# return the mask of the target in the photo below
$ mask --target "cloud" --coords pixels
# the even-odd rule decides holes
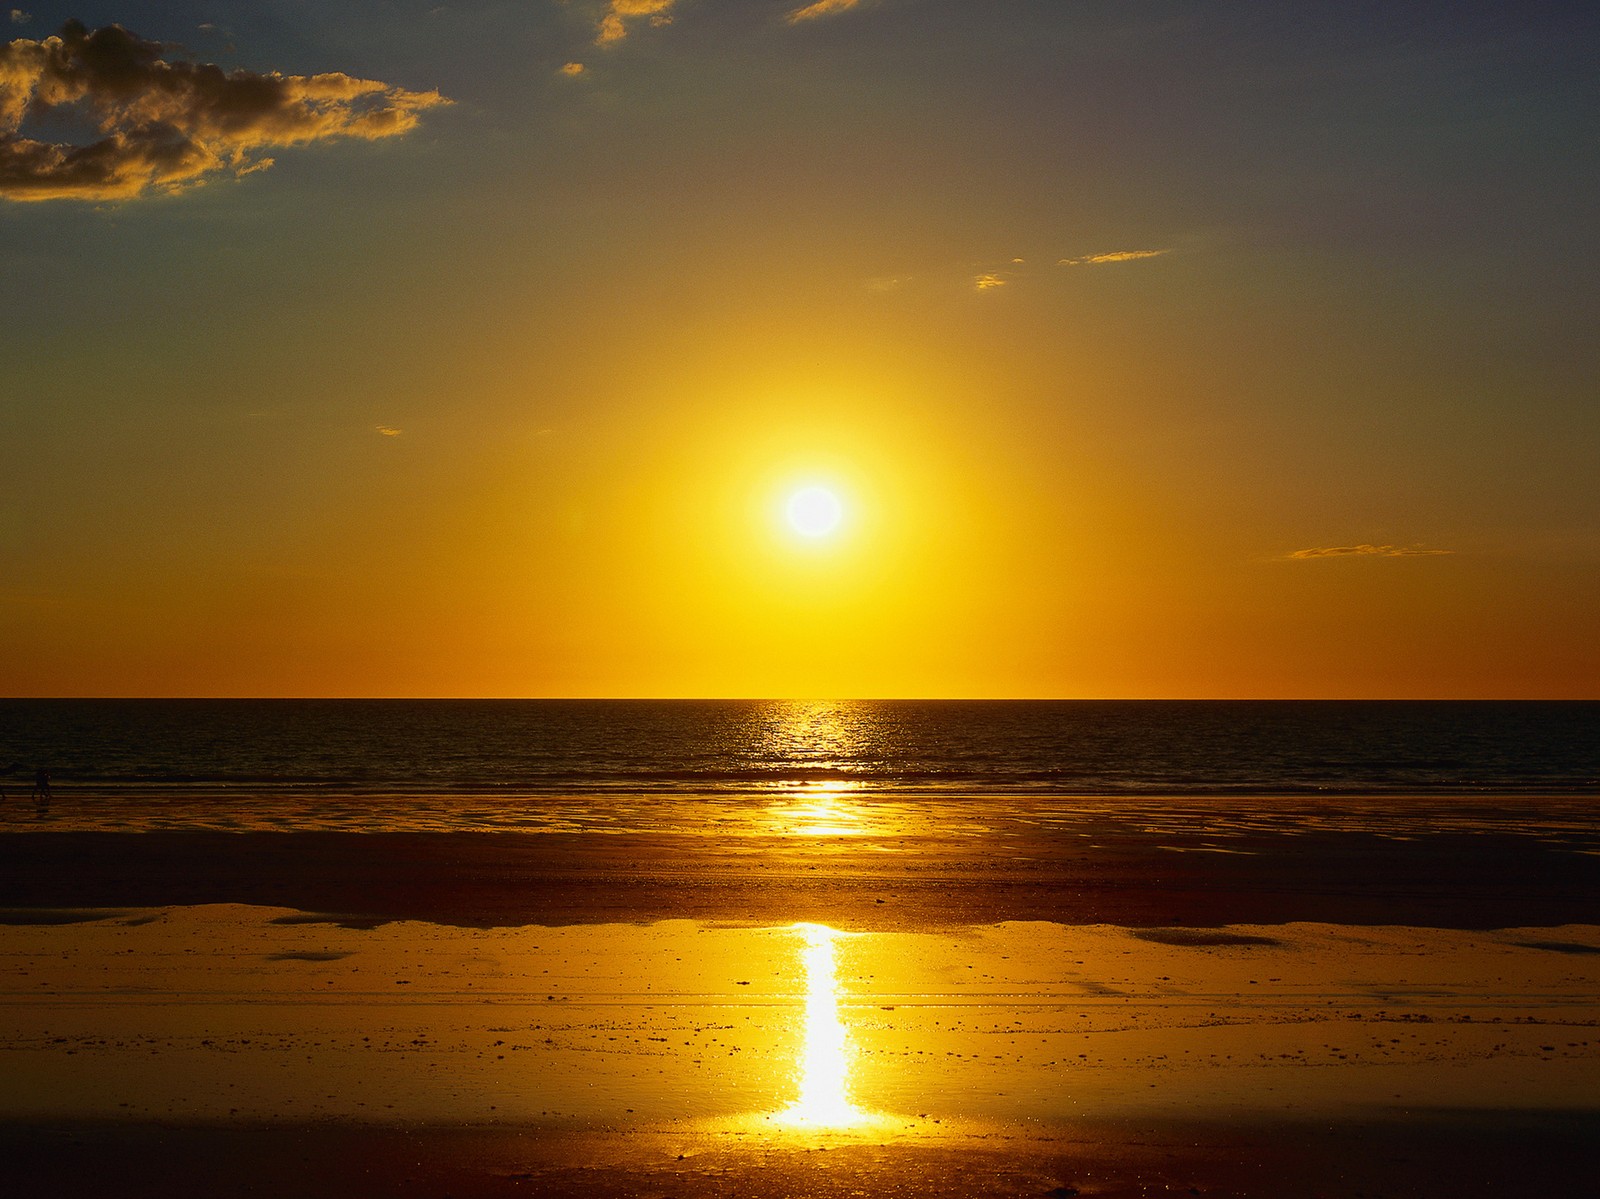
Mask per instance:
[[[1161,256],[1170,252],[1166,249],[1148,249],[1117,251],[1060,260],[1058,266],[1100,265],[1140,260]]]
[[[375,431],[384,437],[391,438],[399,437],[403,434],[403,430],[397,427],[383,425],[375,426]]]
[[[596,43],[603,46],[610,45],[625,38],[628,32],[626,19],[636,17],[648,17],[652,26],[662,26],[672,23],[670,11],[676,0],[609,0],[608,7],[599,23]]]
[[[416,126],[419,112],[450,103],[436,91],[419,92],[337,73],[300,76],[225,70],[215,65],[163,59],[165,47],[114,25],[91,31],[78,21],[68,21],[57,35],[42,40],[16,39],[0,48],[0,199],[35,201],[55,199],[110,200],[184,191],[222,173],[241,176],[273,165],[267,149],[341,138],[374,140],[404,133]],[[80,144],[38,141],[21,132],[26,120],[49,115],[55,124],[64,115],[81,120],[96,136]]]
[[[794,24],[847,11],[857,6],[860,0],[814,0],[816,1],[791,11],[786,16],[787,23]]]
[[[568,62],[559,68],[559,73],[571,77],[575,77],[584,73],[586,69],[585,64],[575,61]]]
[[[9,13],[10,21],[14,24],[21,25],[29,23],[32,19],[32,15],[18,8],[12,8]]]
[[[977,273],[971,276],[971,285],[977,292],[990,292],[1005,288],[1028,273],[1026,259],[1018,255],[1003,260],[999,259],[978,260],[972,264]]]
[[[1396,558],[1400,557],[1445,556],[1455,553],[1450,550],[1382,545],[1361,544],[1352,546],[1320,547],[1293,551],[1286,556],[1292,560],[1304,560],[1341,557],[1359,556]]]

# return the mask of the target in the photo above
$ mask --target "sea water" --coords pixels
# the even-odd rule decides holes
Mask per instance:
[[[0,700],[0,757],[7,789],[28,788],[37,769],[48,769],[56,785],[181,788],[235,786],[358,791],[584,793],[699,791],[760,793],[829,782],[882,794],[964,791],[1090,795],[1291,793],[1592,792],[1600,787],[1600,702],[1089,701],[94,700]]]
[[[1578,803],[1600,791],[1600,702],[1097,701],[95,700],[0,700],[0,819],[13,826],[35,813],[27,801],[37,769],[51,774],[53,819],[107,827],[171,827],[171,822],[276,827],[406,826],[423,804],[429,828],[517,827],[556,807],[581,803],[589,822],[626,810],[633,825],[689,796],[721,801],[847,794],[859,802],[946,800],[971,807],[999,799],[1094,797],[1111,803],[1143,797],[1421,797],[1564,796]]]

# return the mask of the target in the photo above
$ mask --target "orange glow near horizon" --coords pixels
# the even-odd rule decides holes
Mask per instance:
[[[1039,461],[987,457],[960,426],[914,428],[889,387],[881,400],[797,426],[770,409],[733,419],[722,406],[679,430],[645,426],[622,446],[531,434],[496,451],[473,486],[424,495],[384,486],[319,528],[280,527],[281,551],[247,553],[210,576],[130,559],[94,586],[92,604],[29,607],[8,670],[14,695],[952,698],[1555,697],[1586,694],[1586,650],[1574,655],[1559,622],[1518,622],[1508,634],[1495,615],[1524,601],[1505,577],[1475,581],[1466,557],[1271,559],[1231,525],[1208,547],[1186,518],[1158,527],[1160,497],[1128,488],[1120,497],[1084,463],[1066,483],[1046,483]],[[824,506],[810,534],[794,526],[785,505],[806,486],[825,487],[839,507]]]
[[[750,402],[751,380],[734,376],[712,390],[695,374],[661,384],[674,399],[691,386],[707,391],[687,417],[680,406],[582,430],[531,426],[458,463],[420,451],[416,435],[373,439],[391,459],[411,455],[406,472],[351,479],[346,509],[337,518],[273,517],[265,547],[213,546],[226,561],[212,571],[129,557],[96,583],[92,605],[29,607],[8,670],[14,694],[575,697],[1051,698],[1449,697],[1581,695],[1592,678],[1555,621],[1500,626],[1498,614],[1526,600],[1507,576],[1484,577],[1467,556],[1274,558],[1235,516],[1204,530],[1196,507],[1173,508],[1187,468],[1176,462],[1144,476],[1070,453],[1067,468],[1043,443],[1006,444],[1012,430],[923,400],[945,391],[930,374],[855,364],[838,378],[801,380]],[[787,520],[786,503],[807,487],[822,487],[839,502],[840,520],[828,535],[805,536]]]

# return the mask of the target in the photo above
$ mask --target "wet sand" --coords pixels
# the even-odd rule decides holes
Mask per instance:
[[[635,833],[393,833],[37,832],[0,834],[0,908],[116,907],[239,902],[345,914],[356,920],[414,919],[477,927],[691,918],[769,924],[811,921],[845,928],[908,929],[1021,920],[1137,926],[1311,921],[1463,928],[1551,925],[1588,920],[1600,911],[1600,853],[1562,838],[1493,831],[1394,835],[1363,831],[1236,832],[1224,841],[1201,829],[1102,829],[1088,835],[1025,827],[978,833],[921,830],[914,826],[877,835],[743,835],[726,838]]]
[[[1587,1114],[1448,1116],[1404,1122],[1342,1121],[1084,1123],[1070,1128],[899,1145],[843,1144],[810,1147],[707,1143],[672,1134],[459,1127],[74,1125],[0,1126],[0,1176],[28,1183],[18,1193],[156,1199],[178,1196],[294,1196],[310,1199],[392,1196],[408,1199],[506,1199],[551,1196],[561,1199],[857,1199],[863,1197],[974,1199],[981,1196],[1120,1199],[1208,1196],[1214,1199],[1538,1199],[1591,1193],[1598,1122]]]
[[[60,1194],[733,1195],[933,1194],[1542,1195],[1582,1180],[1600,1124],[1600,926],[1473,931],[1315,924],[1145,929],[1018,922],[939,931],[839,933],[814,927],[732,927],[691,921],[472,929],[409,921],[355,928],[287,909],[221,906],[41,912],[0,930],[9,983],[0,996],[8,1031],[0,1047],[0,1176]]]
[[[1600,1116],[1600,862],[1590,838],[1519,816],[1517,826],[1448,829],[1181,820],[1169,811],[1081,828],[1040,823],[809,825],[723,837],[651,833],[15,832],[0,834],[0,953],[7,965],[0,1061],[0,1177],[7,1189],[63,1195],[936,1195],[1543,1196],[1587,1187]],[[839,1092],[805,1116],[807,1094]]]
[[[74,922],[3,927],[8,1092],[0,1095],[0,1118],[345,1121],[464,1124],[648,1124],[689,1119],[722,1128],[826,1127],[924,1136],[941,1120],[1031,1125],[1113,1117],[1178,1119],[1204,1107],[1213,1117],[1465,1106],[1562,1110],[1590,1101],[1600,1046],[1600,928],[1580,925],[1489,932],[1298,923],[1195,930],[1017,922],[924,932],[843,932],[816,925],[745,927],[687,921],[468,929],[409,921],[352,929],[286,909],[220,905],[73,913]],[[809,1094],[806,1119],[777,1117]]]

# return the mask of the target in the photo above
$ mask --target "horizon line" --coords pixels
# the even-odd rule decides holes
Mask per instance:
[[[1600,703],[1600,696],[1525,695],[1399,695],[1337,696],[1295,695],[1242,696],[1190,696],[892,695],[868,696],[810,695],[358,695],[225,694],[215,695],[160,694],[150,695],[110,694],[58,694],[54,695],[0,695],[0,702],[330,702],[630,703],[1445,703]]]

